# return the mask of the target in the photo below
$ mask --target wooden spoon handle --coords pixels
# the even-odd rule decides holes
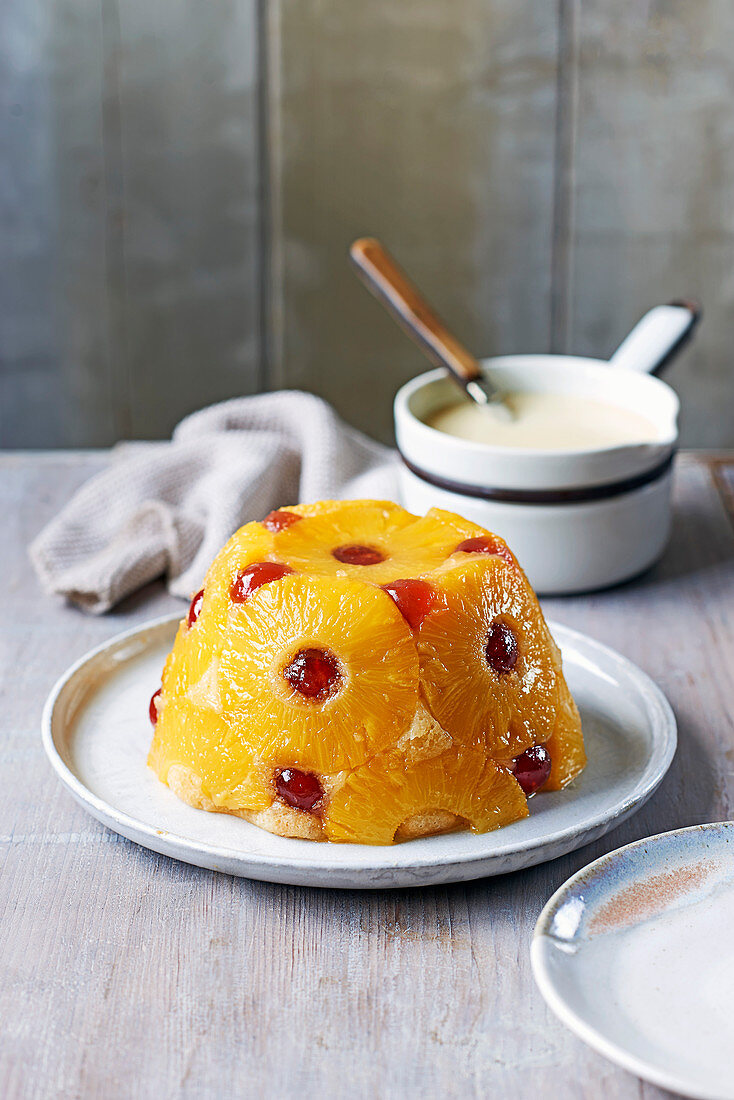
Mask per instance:
[[[383,303],[394,318],[434,364],[449,370],[463,386],[482,377],[480,364],[474,356],[453,336],[422,295],[376,238],[363,238],[355,241],[350,248],[350,255],[360,277],[370,291]]]

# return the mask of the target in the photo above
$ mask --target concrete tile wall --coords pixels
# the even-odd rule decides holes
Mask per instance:
[[[606,356],[646,308],[676,296],[700,296],[707,312],[698,338],[668,375],[684,399],[683,440],[687,445],[734,446],[734,377],[728,335],[734,330],[732,109],[734,8],[725,0],[637,0],[536,3],[501,0],[209,0],[204,6],[194,0],[6,0],[0,7],[0,165],[0,446],[101,446],[122,437],[163,437],[188,410],[224,397],[279,386],[301,386],[330,398],[348,420],[385,440],[391,437],[391,396],[402,380],[423,369],[423,359],[355,280],[345,260],[350,239],[368,233],[380,236],[477,353],[556,350]]]
[[[123,438],[166,436],[181,416],[203,404],[260,386],[260,186],[258,132],[257,11],[250,0],[57,0],[5,0],[0,7],[1,90],[0,155],[0,446],[98,446]]]

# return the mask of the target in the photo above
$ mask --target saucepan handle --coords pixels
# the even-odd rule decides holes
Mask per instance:
[[[691,300],[678,300],[665,305],[656,306],[645,314],[624,340],[609,360],[610,366],[627,368],[637,371],[657,374],[668,365],[690,338],[702,315],[701,305]]]

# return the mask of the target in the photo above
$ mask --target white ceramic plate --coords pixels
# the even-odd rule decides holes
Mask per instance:
[[[555,1014],[590,1046],[637,1075],[669,1090],[705,1100],[732,1100],[734,1093],[732,1066],[734,1032],[734,821],[692,827],[643,839],[600,858],[567,881],[551,898],[538,920],[532,946],[533,971],[542,994]]]
[[[513,871],[562,855],[604,834],[642,805],[658,785],[676,752],[676,722],[666,698],[647,676],[618,654],[581,634],[551,623],[551,628],[563,652],[566,675],[582,715],[589,759],[587,769],[567,791],[536,795],[531,801],[530,817],[490,834],[455,833],[386,847],[308,842],[275,836],[233,816],[200,812],[179,801],[145,765],[151,734],[147,715],[149,699],[157,684],[179,620],[170,617],[149,623],[112,639],[77,662],[53,688],[43,714],[43,737],[47,754],[60,779],[91,814],[117,832],[153,850],[196,865],[248,877],[285,883],[352,888],[380,888],[460,881]]]

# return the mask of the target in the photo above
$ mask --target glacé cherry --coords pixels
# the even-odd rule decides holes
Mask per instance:
[[[525,794],[529,797],[545,784],[549,777],[552,765],[551,757],[545,745],[536,745],[528,749],[514,760],[513,774]]]
[[[281,563],[267,562],[255,563],[238,572],[230,587],[230,597],[232,601],[240,603],[244,602],[260,587],[265,584],[278,579],[295,571],[289,566]]]
[[[188,613],[187,624],[190,629],[196,622],[201,612],[204,595],[204,590],[202,589],[193,596]]]
[[[275,784],[278,797],[291,806],[307,812],[314,812],[314,808],[323,796],[323,788],[316,775],[287,767],[276,774]]]
[[[149,717],[152,725],[155,726],[158,719],[158,706],[162,693],[162,686],[154,692],[150,700],[149,707]]]
[[[303,518],[298,514],[291,511],[281,509],[272,511],[262,520],[262,525],[268,530],[275,533],[289,527]]]
[[[332,556],[341,563],[365,566],[375,565],[385,560],[385,556],[378,548],[359,544],[338,546],[332,550]]]
[[[513,560],[509,548],[491,536],[483,536],[466,539],[457,545],[454,552],[475,553],[481,553],[498,556],[512,564]]]
[[[329,649],[310,647],[298,651],[283,670],[283,676],[292,689],[311,700],[322,701],[334,694],[341,680],[341,673],[339,663],[336,657]]]
[[[436,593],[434,588],[424,580],[410,578],[396,580],[382,586],[384,590],[390,595],[413,631],[418,629],[436,602]]]
[[[516,666],[519,654],[517,639],[515,634],[511,627],[500,621],[495,621],[490,628],[485,646],[485,657],[488,665],[499,675],[509,674]]]

